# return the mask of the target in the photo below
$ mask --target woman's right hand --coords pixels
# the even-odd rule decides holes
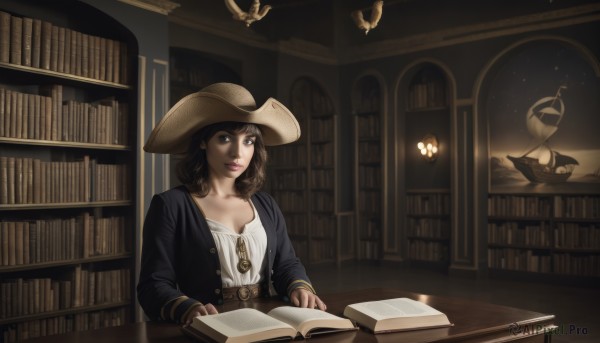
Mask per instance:
[[[218,314],[217,310],[213,305],[209,303],[210,304],[204,304],[206,305],[201,304],[197,306],[191,311],[188,314],[182,321],[185,325],[189,325],[191,324],[194,317],[214,314]]]

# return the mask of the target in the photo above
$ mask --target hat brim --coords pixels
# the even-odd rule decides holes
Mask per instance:
[[[197,92],[183,98],[171,108],[154,128],[143,148],[146,152],[172,154],[182,154],[187,152],[191,138],[200,129],[208,125],[221,122],[234,122],[253,123],[260,127],[265,145],[270,146],[285,144],[295,141],[300,138],[301,131],[299,124],[294,116],[285,106],[275,99],[271,98],[267,99],[263,105],[256,109],[246,109],[238,107],[232,104],[215,94],[206,92]]]

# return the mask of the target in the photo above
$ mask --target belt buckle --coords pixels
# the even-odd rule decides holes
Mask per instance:
[[[240,300],[245,301],[251,298],[251,291],[248,286],[241,286],[237,291],[237,295]]]

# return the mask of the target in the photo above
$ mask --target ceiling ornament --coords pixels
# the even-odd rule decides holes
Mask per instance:
[[[225,0],[225,4],[228,10],[233,14],[233,19],[245,22],[246,26],[249,27],[253,22],[261,20],[269,11],[272,7],[268,5],[263,6],[261,10],[260,5],[260,0],[254,0],[248,12],[243,12],[234,0]]]
[[[365,36],[372,29],[373,29],[377,26],[380,19],[381,19],[383,6],[383,1],[379,0],[373,2],[371,10],[371,15],[369,21],[365,21],[363,14],[363,10],[356,10],[351,12],[351,16],[358,28],[365,31]]]

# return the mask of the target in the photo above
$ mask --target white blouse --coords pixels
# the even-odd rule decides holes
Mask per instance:
[[[265,255],[267,247],[267,236],[257,211],[250,200],[254,213],[254,219],[245,225],[240,235],[232,229],[216,221],[206,218],[207,222],[216,245],[219,256],[221,267],[221,275],[223,287],[238,287],[244,285],[259,283]],[[249,271],[245,273],[240,273],[237,269],[237,265],[240,260],[236,250],[237,239],[241,236],[245,243],[248,257],[252,265]]]

